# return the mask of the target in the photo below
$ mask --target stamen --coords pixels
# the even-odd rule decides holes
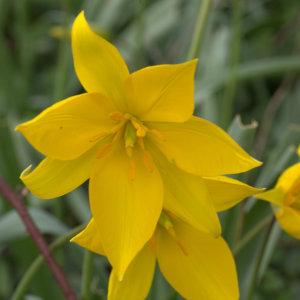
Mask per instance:
[[[143,162],[149,172],[152,173],[154,171],[155,167],[152,157],[148,151],[144,150],[143,155]]]
[[[139,137],[145,137],[147,132],[147,128],[134,119],[132,118],[130,119],[132,124],[136,130],[136,135]]]
[[[185,255],[187,256],[188,254],[188,252],[182,243],[178,238],[173,225],[169,217],[163,212],[162,212],[158,221],[160,225],[166,229],[166,230],[171,236]]]
[[[93,143],[102,138],[108,135],[110,133],[108,132],[102,132],[90,138],[89,141],[91,143]]]
[[[146,128],[143,126],[138,126],[140,127],[136,130],[138,131],[136,132],[138,137],[145,137],[146,135]]]
[[[138,143],[142,150],[145,150],[145,147],[143,138],[139,137],[138,139]]]
[[[122,121],[115,126],[110,130],[110,133],[115,133],[119,131],[124,125],[125,124],[125,120]]]
[[[125,148],[128,156],[131,157],[132,155],[133,148],[135,145],[137,138],[136,133],[134,128],[130,122],[128,122],[126,126],[124,137],[125,143]]]
[[[134,160],[131,159],[129,163],[129,178],[132,182],[136,177],[136,166]]]
[[[133,147],[131,146],[127,146],[125,147],[127,155],[131,158],[133,153]]]
[[[113,144],[111,143],[104,145],[103,147],[98,150],[96,157],[98,159],[100,159],[107,155],[112,149]]]
[[[114,111],[116,112],[112,112],[110,115],[110,118],[116,121],[119,121],[124,120],[124,115],[120,112],[118,111]]]
[[[162,132],[158,131],[160,130],[155,129],[151,129],[150,132],[153,133],[156,137],[162,141],[166,141],[166,139]]]

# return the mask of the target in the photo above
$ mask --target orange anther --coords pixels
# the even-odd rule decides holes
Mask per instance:
[[[118,111],[114,111],[116,112],[112,112],[110,115],[110,118],[116,121],[120,121],[124,119],[124,115],[120,112]]]
[[[152,157],[149,153],[149,152],[145,150],[143,153],[143,162],[146,167],[148,171],[152,173],[154,171],[155,167],[155,165],[153,161]]]

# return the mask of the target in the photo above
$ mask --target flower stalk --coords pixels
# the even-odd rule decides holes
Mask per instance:
[[[25,206],[21,200],[21,195],[15,194],[11,187],[6,182],[1,176],[0,179],[0,192],[4,199],[6,199],[14,208],[20,217],[25,226],[27,231],[43,256],[47,265],[49,268],[60,287],[64,295],[67,300],[75,300],[76,296],[68,282],[62,270],[52,256],[50,251],[42,235],[30,216]]]
[[[11,300],[22,300],[24,295],[35,275],[40,269],[45,261],[43,256],[40,254],[32,263],[25,273],[22,278],[19,282],[11,298]],[[78,226],[71,230],[67,233],[66,234],[59,237],[53,242],[49,245],[49,251],[52,253],[64,245],[69,242],[69,241],[72,237],[80,232],[85,226],[85,224]]]
[[[193,37],[190,48],[188,52],[187,59],[192,59],[198,56],[200,50],[202,45],[205,27],[207,22],[211,6],[212,6],[213,1],[211,0],[203,0],[200,5],[197,18],[196,23],[194,30]]]
[[[90,294],[90,287],[92,279],[93,265],[93,253],[87,250],[86,249],[84,253],[83,266],[82,274],[81,291],[81,299],[83,300],[87,300],[91,299]]]

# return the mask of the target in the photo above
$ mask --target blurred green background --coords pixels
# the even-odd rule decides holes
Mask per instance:
[[[42,157],[14,130],[15,125],[31,118],[48,106],[59,100],[82,91],[73,69],[69,35],[73,18],[83,9],[94,29],[118,46],[132,71],[148,65],[183,62],[189,56],[196,22],[202,1],[195,0],[31,0],[0,1],[0,174],[19,192],[23,187],[18,177],[21,171],[30,164],[36,165]],[[219,0],[212,2],[199,51],[195,53],[199,60],[196,82],[196,113],[222,126],[249,152],[264,162],[264,166],[238,178],[260,187],[271,187],[282,170],[297,160],[294,147],[300,143],[300,0]],[[264,256],[260,257],[260,252],[272,213],[268,204],[251,199],[221,215],[224,236],[235,251],[240,281],[241,299],[255,299],[293,300],[300,299],[300,242],[289,237],[281,231],[277,225],[273,226]],[[17,216],[0,195],[0,299],[9,299],[20,280],[38,254]],[[24,198],[32,216],[49,243],[73,228],[87,221],[90,216],[84,186],[61,199],[43,202],[29,194]],[[75,245],[67,243],[54,253],[76,292],[80,293],[83,250]],[[64,299],[47,267],[42,267],[34,277],[23,299],[29,300],[42,299]],[[105,299],[109,266],[104,258],[94,256],[94,266],[91,288],[94,299]],[[158,270],[148,299],[171,300],[181,299],[165,281]],[[241,251],[236,251],[237,243],[254,230],[256,235]]]

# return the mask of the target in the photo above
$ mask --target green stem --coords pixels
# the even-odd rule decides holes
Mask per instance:
[[[136,0],[136,47],[135,51],[136,53],[135,57],[136,63],[135,61],[136,67],[140,67],[144,66],[145,60],[144,38],[145,34],[145,16],[146,0]]]
[[[30,283],[33,279],[35,274],[39,271],[42,266],[44,262],[44,258],[40,254],[33,262],[27,270],[21,280],[18,284],[11,298],[11,300],[22,300],[25,293],[28,288]],[[75,235],[81,231],[85,226],[86,225],[80,225],[72,230],[56,239],[53,243],[50,244],[49,249],[51,253],[61,247],[66,243]]]
[[[249,290],[248,295],[246,299],[251,300],[253,297],[255,289],[258,283],[259,273],[259,272],[264,255],[267,248],[268,242],[272,232],[272,229],[275,223],[275,220],[274,215],[266,231],[264,238],[262,242],[261,247],[258,252],[256,257],[255,266],[254,272],[252,277]]]
[[[198,13],[195,27],[191,44],[187,57],[188,59],[192,59],[198,56],[200,49],[202,44],[204,31],[207,21],[210,9],[212,5],[213,1],[211,0],[202,0],[199,9]]]
[[[54,79],[53,96],[53,100],[61,99],[65,95],[66,91],[66,86],[68,78],[68,69],[70,66],[70,58],[69,60],[70,52],[69,46],[70,40],[68,33],[69,32],[69,28],[70,16],[69,18],[70,5],[69,0],[64,0],[62,3],[62,10],[64,14],[64,18],[63,21],[62,26],[66,34],[64,34],[60,42],[58,51],[56,67]]]
[[[263,229],[272,221],[273,217],[273,215],[269,215],[263,219],[254,227],[246,233],[244,237],[241,239],[240,240],[233,249],[234,256],[237,256],[244,247],[254,238],[260,233],[262,229]]]
[[[86,250],[84,254],[83,266],[82,273],[82,278],[81,291],[82,289],[81,295],[81,299],[84,300],[89,300],[90,298],[90,289],[92,277],[93,265],[93,253],[89,251]]]
[[[230,54],[229,58],[230,66],[231,79],[228,84],[224,92],[224,98],[222,102],[223,107],[222,108],[221,125],[222,123],[223,128],[227,128],[230,123],[233,116],[234,98],[236,91],[237,82],[236,77],[237,67],[240,55],[240,15],[241,13],[240,0],[232,0],[233,13],[232,28],[232,34],[233,32],[232,41],[232,47],[230,50]]]
[[[238,208],[238,214],[237,219],[236,228],[233,241],[233,244],[236,245],[239,241],[241,237],[243,231],[245,220],[245,207],[246,201],[242,202]]]

